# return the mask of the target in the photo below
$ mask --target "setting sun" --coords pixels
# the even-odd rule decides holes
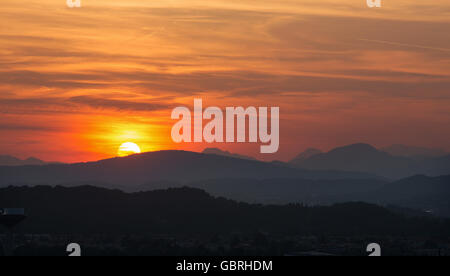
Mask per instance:
[[[121,145],[118,151],[118,156],[121,157],[129,156],[129,155],[141,153],[141,149],[140,148],[137,144],[130,142],[126,142]]]

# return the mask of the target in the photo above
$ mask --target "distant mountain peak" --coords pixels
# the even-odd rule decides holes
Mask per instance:
[[[16,166],[35,165],[44,165],[47,163],[39,159],[33,157],[27,158],[29,159],[22,160],[13,156],[7,155],[0,155],[0,166]]]
[[[315,155],[305,160],[295,163],[295,165],[303,169],[324,170],[349,171],[369,172],[386,177],[395,178],[410,174],[409,173],[409,169],[411,166],[410,160],[406,160],[401,157],[395,157],[377,149],[371,145],[363,143],[358,143],[336,148],[328,152]]]

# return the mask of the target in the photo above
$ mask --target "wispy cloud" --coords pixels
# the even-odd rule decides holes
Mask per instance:
[[[285,159],[302,145],[328,148],[356,137],[376,144],[399,142],[414,144],[435,144],[448,148],[450,116],[449,110],[450,64],[448,31],[450,27],[450,2],[446,0],[432,0],[415,4],[408,0],[385,1],[383,8],[375,10],[366,7],[363,1],[307,0],[209,0],[156,1],[136,0],[84,0],[82,9],[68,9],[62,0],[8,0],[2,2],[0,15],[0,131],[10,133],[1,137],[0,152],[9,150],[20,143],[16,150],[44,153],[54,147],[75,153],[95,149],[91,157],[95,159],[114,146],[107,143],[108,139],[116,142],[126,130],[144,133],[155,149],[174,147],[163,138],[169,139],[171,107],[178,104],[191,105],[193,97],[203,97],[208,104],[224,107],[230,105],[276,105],[282,108],[284,137],[278,158]],[[26,141],[38,141],[32,146],[24,147]],[[44,159],[59,159],[54,156],[40,156]],[[111,146],[104,150],[102,143]],[[433,127],[441,130],[438,135]]]
[[[450,48],[441,48],[429,46],[419,45],[403,43],[394,42],[390,41],[377,40],[369,39],[360,39],[358,40],[368,42],[375,43],[384,44],[388,45],[406,47],[420,49],[431,50],[447,52],[450,52]]]
[[[141,101],[137,102],[122,100],[114,100],[94,97],[88,96],[79,96],[70,98],[70,101],[76,103],[89,106],[94,108],[107,109],[125,110],[138,111],[149,111],[166,110],[171,108],[174,104],[167,104],[147,102]]]

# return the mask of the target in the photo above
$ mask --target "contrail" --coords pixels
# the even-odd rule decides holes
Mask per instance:
[[[407,47],[414,48],[422,49],[435,50],[439,51],[450,52],[450,49],[444,48],[432,47],[420,45],[409,44],[394,42],[380,40],[362,39],[358,39],[359,41],[374,42],[372,43],[386,44],[390,45]]]

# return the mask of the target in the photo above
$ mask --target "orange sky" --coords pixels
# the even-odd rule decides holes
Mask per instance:
[[[166,149],[200,150],[211,145],[203,144],[178,145],[171,142],[170,130],[174,122],[170,118],[172,108],[182,104],[192,105],[194,97],[202,98],[204,106],[281,106],[281,145],[278,153],[264,158],[287,160],[308,147],[316,147],[327,150],[333,147],[358,142],[367,142],[379,147],[397,143],[450,149],[450,4],[448,0],[414,1],[383,1],[383,9],[368,9],[364,0],[204,0],[82,0],[82,9],[68,9],[64,0],[2,0],[0,12],[0,154],[8,154],[23,158],[33,156],[49,161],[75,162],[113,157],[121,143],[129,141],[139,144],[143,151]],[[231,151],[258,156],[259,145],[237,144],[214,145]]]

